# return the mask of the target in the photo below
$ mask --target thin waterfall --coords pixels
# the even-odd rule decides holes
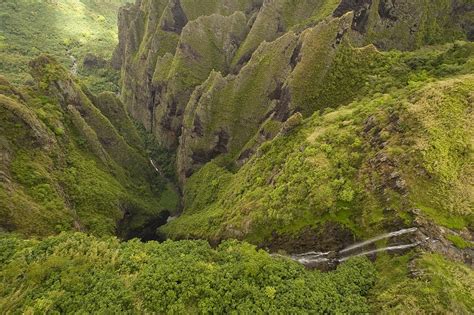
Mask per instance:
[[[418,242],[416,243],[408,244],[404,245],[392,246],[373,250],[351,255],[348,256],[337,260],[339,261],[337,262],[342,262],[347,260],[353,257],[366,256],[377,253],[382,252],[386,252],[390,251],[406,249],[415,247],[421,244]]]
[[[357,243],[346,248],[340,251],[341,254],[361,247],[364,247],[377,241],[402,235],[416,232],[417,228],[415,227],[413,228],[403,229],[398,231],[384,234],[370,239],[363,242]]]
[[[338,252],[321,252],[311,251],[298,254],[294,254],[290,256],[285,256],[278,254],[271,254],[275,257],[287,257],[304,265],[313,264],[336,264],[347,260],[353,257],[366,256],[381,252],[387,252],[406,249],[413,248],[421,244],[420,242],[408,244],[392,246],[366,251],[360,252],[356,252],[352,254],[347,253],[357,249],[363,248],[366,246],[381,240],[399,236],[416,232],[418,229],[414,227],[384,234],[352,245]],[[343,255],[345,252],[347,256]],[[345,257],[338,258],[342,256]]]
[[[328,255],[330,252],[325,252],[327,253],[321,252],[317,252],[311,251],[313,252],[309,252],[300,254],[296,254],[292,255],[292,257],[297,258],[301,258],[315,256],[317,257],[324,256]]]
[[[161,175],[160,172],[160,171],[157,167],[152,159],[149,159],[149,160],[151,164],[155,170],[155,171]]]
[[[328,258],[327,257],[330,252],[313,252],[315,251],[301,254],[291,255],[291,259],[298,262],[302,264],[316,263],[329,262],[332,260]]]

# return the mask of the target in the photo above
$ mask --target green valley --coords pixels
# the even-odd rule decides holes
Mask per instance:
[[[0,2],[0,314],[74,313],[163,314],[469,314],[474,313],[474,7],[470,0],[205,0],[24,0]]]

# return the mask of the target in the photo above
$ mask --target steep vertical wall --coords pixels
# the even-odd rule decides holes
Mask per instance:
[[[180,129],[180,121],[187,101],[194,87],[203,82],[213,69],[225,72],[227,66],[240,43],[245,37],[248,30],[247,22],[252,13],[260,7],[262,0],[230,1],[208,1],[204,4],[200,1],[153,1],[147,0],[121,8],[119,27],[120,42],[114,56],[115,65],[122,68],[122,97],[132,115],[144,124],[148,130],[152,130],[167,147],[176,147]]]
[[[121,9],[119,27],[120,43],[114,55],[114,66],[122,68],[122,98],[132,116],[153,132],[164,146],[178,151],[178,170],[182,182],[205,163],[219,156],[227,166],[242,165],[256,150],[261,143],[275,136],[288,118],[299,111],[306,117],[315,111],[349,102],[356,96],[377,59],[377,49],[393,49],[412,50],[426,44],[433,44],[460,39],[472,38],[472,23],[473,9],[467,0],[446,1],[406,0],[324,0],[242,0],[238,1],[158,0],[142,0]]]

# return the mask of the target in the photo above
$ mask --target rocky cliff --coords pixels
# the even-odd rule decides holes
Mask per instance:
[[[472,38],[473,7],[466,1],[399,1],[383,0],[303,1],[277,0],[255,1],[218,1],[197,7],[198,1],[138,1],[120,11],[120,43],[115,52],[115,65],[122,70],[122,98],[132,116],[137,119],[167,147],[177,152],[177,171],[184,193],[184,215],[161,230],[174,237],[202,237],[215,240],[233,237],[284,247],[295,239],[324,240],[323,233],[333,239],[337,233],[336,246],[382,231],[411,225],[414,209],[422,208],[421,214],[447,227],[468,231],[471,224],[472,186],[454,189],[470,171],[464,155],[441,144],[423,113],[428,114],[427,102],[413,100],[431,98],[429,91],[439,89],[447,100],[439,103],[441,108],[449,107],[451,102],[465,102],[467,107],[454,110],[464,111],[471,106],[468,94],[453,95],[450,91],[470,88],[458,86],[463,81],[471,87],[470,77],[460,77],[471,73],[472,45],[468,43],[442,44]],[[424,158],[412,153],[394,157],[396,151],[412,152],[431,145],[439,148],[440,152],[425,153]],[[459,131],[461,151],[469,150],[464,131]],[[383,109],[381,104],[411,103],[409,107]],[[458,218],[451,222],[448,208],[456,208]],[[447,119],[459,127],[463,124],[456,115]],[[431,113],[434,121],[441,120],[439,114]]]
[[[469,2],[436,0],[436,4],[422,0],[417,1],[367,0],[320,1],[310,0],[301,1],[279,0],[207,1],[205,5],[198,1],[144,0],[122,8],[119,15],[120,42],[114,56],[114,65],[122,70],[122,98],[130,113],[158,137],[163,145],[178,151],[178,172],[182,183],[205,163],[217,157],[239,166],[250,157],[261,142],[273,138],[279,125],[297,111],[308,117],[315,111],[347,103],[355,97],[371,73],[371,67],[378,50],[400,49],[413,50],[427,44],[435,44],[473,37],[472,21],[473,9]]]

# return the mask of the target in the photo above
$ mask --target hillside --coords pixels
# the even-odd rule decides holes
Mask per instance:
[[[110,91],[118,91],[118,80],[119,74],[107,64],[117,43],[117,11],[120,6],[131,1],[123,0],[71,0],[65,1],[49,0],[5,0],[0,3],[0,73],[8,79],[12,84],[22,84],[31,79],[28,69],[28,64],[30,60],[42,53],[52,55],[64,66],[74,70],[83,81],[95,92]]]
[[[138,0],[130,4],[120,0],[6,1],[0,3],[0,313],[230,313],[353,314],[368,313],[409,314],[470,314],[474,312],[474,110],[474,8],[470,0]]]
[[[347,242],[369,237],[388,230],[410,226],[419,216],[466,236],[469,243],[473,224],[472,147],[472,99],[473,45],[465,40],[472,39],[472,8],[465,2],[447,3],[441,1],[433,6],[420,2],[404,1],[394,4],[390,1],[305,2],[297,6],[291,1],[214,2],[197,10],[191,1],[144,1],[121,9],[119,27],[119,45],[114,54],[114,62],[122,65],[122,98],[132,116],[141,122],[163,145],[177,152],[177,172],[184,194],[184,214],[160,230],[171,238],[197,237],[217,241],[228,238],[244,239],[261,245],[283,247],[312,234],[335,238],[329,231],[348,233]]]
[[[140,235],[142,231],[134,231],[138,227],[142,228],[164,211],[173,212],[177,204],[177,196],[165,179],[155,173],[145,154],[144,142],[125,110],[122,103],[110,92],[94,96],[77,81],[51,57],[42,56],[30,62],[31,73],[35,80],[35,85],[18,89],[9,84],[5,79],[0,79],[0,148],[2,154],[0,196],[0,227],[5,231],[17,232],[29,236],[45,236],[68,230],[87,231],[96,235],[109,235],[116,234],[125,236],[129,233]]]
[[[365,238],[388,229],[413,225],[413,209],[420,209],[422,215],[445,227],[460,230],[473,227],[473,188],[467,181],[473,175],[471,141],[474,136],[472,122],[472,107],[474,44],[458,42],[453,45],[442,46],[435,49],[405,53],[387,53],[373,52],[372,60],[378,60],[380,66],[374,65],[361,95],[347,105],[318,112],[306,119],[298,112],[281,125],[267,121],[241,152],[255,146],[261,136],[269,134],[275,138],[262,144],[243,166],[238,168],[230,162],[218,158],[204,166],[185,183],[185,210],[182,216],[163,228],[173,237],[242,238],[258,242],[266,240],[271,243],[275,232],[299,239],[298,233],[307,232],[307,227],[322,232],[327,224],[336,224],[351,231],[355,238]],[[408,66],[421,61],[415,69]],[[325,234],[328,239],[336,236]],[[391,63],[390,69],[387,73],[387,65]]]

